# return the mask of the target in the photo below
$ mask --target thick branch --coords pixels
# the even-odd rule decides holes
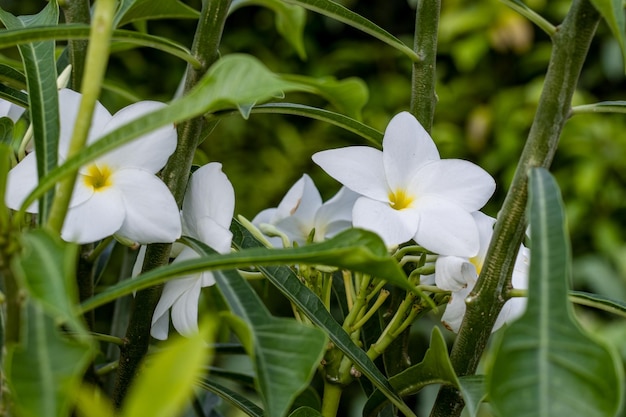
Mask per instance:
[[[467,302],[467,312],[451,353],[452,362],[458,375],[468,375],[474,373],[488,340],[493,325],[505,301],[504,293],[508,287],[516,256],[525,231],[525,209],[527,198],[527,171],[533,167],[549,167],[555,153],[561,132],[570,112],[572,97],[576,87],[579,75],[600,17],[588,0],[574,0],[567,16],[553,37],[553,49],[541,97],[533,123],[510,189],[507,195],[497,222],[484,266],[478,281]],[[442,387],[431,415],[435,417],[459,416],[464,403],[456,390]]]

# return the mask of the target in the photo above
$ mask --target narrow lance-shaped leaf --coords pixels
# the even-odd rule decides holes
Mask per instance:
[[[625,70],[626,72],[626,26],[624,12],[623,0],[591,0],[591,2],[602,16],[611,30],[617,41],[620,47]]]
[[[115,26],[122,26],[131,22],[142,20],[165,19],[197,19],[199,16],[199,12],[178,0],[122,0],[115,17]]]
[[[557,184],[548,171],[542,168],[535,168],[530,171],[528,211],[530,220],[531,255],[527,312],[505,329],[501,342],[497,348],[491,369],[487,376],[487,388],[491,403],[500,415],[510,417],[566,417],[578,415],[604,417],[615,416],[620,407],[623,393],[623,369],[610,350],[584,332],[574,318],[571,305],[568,301],[568,285],[570,281],[571,255],[565,224],[563,205]]]
[[[43,177],[58,165],[59,116],[54,49],[55,45],[53,41],[41,41],[24,44],[18,46],[24,65],[26,76],[31,122],[33,127],[35,148],[37,159],[37,169],[39,178]],[[57,0],[52,0],[39,14],[31,16],[24,16],[16,17],[0,8],[0,19],[8,29],[25,28],[35,26],[57,25],[59,14]],[[40,224],[46,220],[55,191],[51,189],[40,200],[39,218]]]

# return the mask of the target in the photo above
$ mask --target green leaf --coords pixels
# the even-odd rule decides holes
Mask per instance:
[[[322,417],[322,414],[318,411],[312,408],[308,407],[300,407],[294,411],[288,416],[291,417]]]
[[[624,317],[626,317],[626,302],[612,299],[602,295],[579,291],[569,291],[569,300],[580,305],[584,305]]]
[[[379,131],[354,119],[339,113],[327,110],[294,103],[268,103],[256,106],[252,110],[252,114],[261,113],[286,114],[306,117],[322,121],[329,123],[356,134],[367,140],[369,142],[380,149],[382,145],[383,134]]]
[[[624,64],[624,68],[626,73],[626,26],[624,12],[623,0],[591,0],[591,2],[602,16],[606,22],[614,36],[617,40],[622,52],[622,57]]]
[[[0,31],[0,49],[16,45],[20,45],[32,42],[48,40],[71,40],[88,39],[90,32],[90,26],[79,24],[61,24],[54,26],[38,27],[22,29],[16,29]],[[112,40],[117,42],[112,43],[112,51],[121,44],[130,44],[148,47],[163,51],[184,60],[189,63],[195,68],[199,68],[201,64],[190,52],[187,48],[166,38],[147,34],[135,31],[118,29],[113,31]]]
[[[466,409],[471,417],[477,417],[480,403],[484,400],[486,396],[485,377],[482,375],[468,375],[459,377],[459,388],[464,400]]]
[[[249,325],[245,335],[239,326],[239,333],[244,339],[251,339],[253,351],[249,352],[253,359],[256,372],[256,378],[265,408],[266,414],[270,416],[285,416],[297,395],[309,384],[326,348],[326,335],[316,328],[306,326],[291,319],[272,317],[249,284],[235,271],[229,270],[219,272],[214,274],[217,285],[234,313],[242,318]],[[243,345],[250,349],[250,342]]]
[[[306,13],[304,9],[298,6],[288,4],[281,0],[233,0],[228,14],[232,14],[235,10],[245,6],[254,5],[262,6],[271,9],[276,15],[276,28],[278,32],[296,51],[301,59],[306,59],[306,53],[304,45],[303,36],[304,29],[306,22]]]
[[[0,117],[0,143],[8,145],[12,144],[13,136],[13,129],[14,125],[12,120],[7,117]]]
[[[176,123],[210,112],[235,108],[266,100],[282,94],[284,90],[297,89],[299,86],[281,79],[269,70],[257,59],[243,54],[232,54],[219,59],[207,72],[192,91],[185,96],[172,102],[166,107],[138,118],[105,135],[97,141],[70,159],[41,180],[36,188],[22,205],[22,211],[44,192],[52,187],[65,176],[77,170],[83,165],[108,152],[143,135],[169,124]]]
[[[388,32],[372,22],[358,14],[331,0],[284,0],[286,3],[295,4],[338,21],[345,23],[372,36],[393,47],[406,55],[413,61],[418,62],[419,58],[414,51]]]
[[[574,106],[572,109],[572,114],[591,113],[626,113],[626,101],[604,101],[606,102],[601,102],[585,105]]]
[[[535,168],[530,171],[528,211],[530,220],[530,234],[532,238],[527,312],[505,330],[486,380],[488,395],[494,408],[501,416],[566,417],[577,415],[610,417],[616,415],[621,403],[623,390],[623,370],[611,350],[589,336],[579,326],[574,318],[571,305],[567,300],[570,275],[571,254],[566,229],[562,202],[557,184],[548,171],[542,168]]]
[[[114,27],[122,26],[131,22],[142,20],[165,19],[198,19],[199,15],[198,11],[183,3],[177,0],[133,0],[129,1],[123,0],[119,7],[114,20]]]
[[[0,84],[0,98],[11,102],[25,108],[29,107],[28,95],[21,91],[7,86],[3,84]]]
[[[160,345],[161,350],[155,354],[146,357],[143,368],[131,386],[127,396],[122,406],[121,417],[149,416],[154,417],[175,417],[181,414],[192,394],[194,385],[204,366],[210,360],[213,353],[207,349],[207,344],[211,344],[214,339],[216,328],[216,323],[208,320],[200,324],[200,331],[187,337],[180,336]]]
[[[413,412],[401,399],[391,386],[387,380],[362,349],[356,345],[345,331],[330,314],[318,296],[302,283],[289,267],[285,266],[267,267],[257,267],[272,284],[316,325],[325,331],[331,340],[380,391],[407,416],[414,416]],[[241,225],[238,221],[234,220],[230,228],[233,233],[233,245],[238,249],[252,248],[262,246],[247,229]]]
[[[56,82],[55,45],[53,41],[38,41],[40,42],[25,43],[18,45],[25,69],[31,122],[33,127],[34,146],[37,158],[37,170],[39,178],[43,177],[56,167],[58,160],[59,120],[58,99]],[[0,8],[0,19],[8,29],[26,28],[36,26],[57,25],[59,14],[57,2],[53,0],[37,15],[16,17]],[[54,190],[50,189],[46,194],[41,196],[39,208],[39,220],[42,224],[47,218],[54,194]]]
[[[263,409],[262,409],[242,395],[232,390],[225,386],[218,383],[212,379],[205,378],[196,383],[199,387],[208,391],[214,393],[240,410],[249,416],[254,417],[264,417]]]
[[[26,311],[22,343],[8,346],[5,366],[5,370],[12,398],[22,417],[60,417],[69,416],[76,392],[83,374],[93,355],[92,345],[77,342],[62,335],[53,319],[46,315],[43,309],[34,302],[29,302]]]
[[[430,346],[421,362],[410,367],[389,379],[391,385],[400,396],[415,394],[427,385],[434,384],[450,385],[457,388],[461,388],[461,392],[469,407],[470,415],[475,417],[478,405],[484,394],[484,388],[481,394],[477,392],[477,385],[476,381],[461,383],[452,366],[444,338],[438,327],[434,327],[430,337]],[[369,397],[363,408],[363,416],[375,417],[389,401],[377,389]],[[482,382],[482,378],[477,381]]]
[[[71,330],[85,336],[87,331],[78,313],[78,291],[76,280],[75,269],[78,251],[78,246],[64,242],[58,236],[44,229],[36,229],[23,234],[22,241],[23,249],[15,261],[14,268],[16,276],[32,298],[36,300],[54,320],[58,324],[65,324],[70,326]]]
[[[26,78],[24,74],[11,66],[4,64],[0,64],[0,82],[4,83],[12,87],[17,90],[26,89]]]
[[[161,267],[142,274],[131,280],[122,281],[88,300],[82,305],[83,311],[92,309],[125,295],[166,281],[174,277],[209,270],[214,270],[253,266],[293,264],[326,265],[367,273],[380,277],[399,287],[411,291],[415,290],[396,261],[390,256],[383,241],[375,233],[359,229],[349,229],[326,241],[294,248],[270,249],[264,247],[248,248],[235,253],[223,254],[213,253]],[[198,251],[202,251],[202,243],[189,238],[183,238],[184,242]]]
[[[361,111],[366,104],[369,96],[367,86],[360,78],[352,77],[339,81],[332,77],[317,78],[295,75],[284,76],[284,78],[300,84],[309,86],[312,93],[320,95],[329,101],[339,112],[344,113],[348,116],[357,120],[361,119]]]

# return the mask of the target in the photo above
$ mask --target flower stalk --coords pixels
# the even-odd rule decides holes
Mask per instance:
[[[572,96],[576,87],[579,75],[600,18],[594,6],[587,0],[575,0],[566,17],[553,37],[553,50],[536,114],[513,180],[496,223],[494,233],[481,274],[467,302],[467,311],[451,353],[451,360],[455,370],[459,376],[474,374],[488,340],[493,325],[505,301],[515,260],[525,231],[525,210],[527,198],[527,171],[533,167],[549,167],[555,153],[562,129],[570,113]],[[444,387],[440,390],[431,417],[459,416],[463,407],[462,397],[455,389]]]

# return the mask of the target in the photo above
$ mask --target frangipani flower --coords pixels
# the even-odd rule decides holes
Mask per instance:
[[[476,256],[468,259],[454,256],[439,256],[436,262],[435,273],[435,283],[439,288],[452,291],[451,297],[442,318],[443,324],[452,331],[458,332],[466,310],[465,300],[473,288],[481,271],[493,232],[494,219],[480,212],[474,212],[473,216],[478,227],[480,243],[480,249]],[[522,245],[518,253],[512,276],[512,283],[514,289],[528,289],[529,250]],[[527,301],[525,297],[515,297],[506,302],[495,323],[493,330],[494,331],[523,314]]]
[[[139,243],[171,242],[180,237],[181,227],[178,206],[166,185],[155,175],[165,164],[176,147],[177,138],[174,126],[170,125],[149,133],[104,155],[80,169],[62,232],[63,240],[79,243],[90,243],[115,234]],[[163,103],[143,101],[128,106],[112,116],[99,102],[96,106],[88,139],[88,144],[95,142],[103,135],[147,113],[163,107]],[[27,156],[9,172],[6,199],[7,206],[13,209],[19,209],[23,201],[38,183],[35,152]],[[81,94],[63,88],[59,91],[60,115],[59,163],[66,159],[72,132],[77,115]],[[38,212],[37,202],[28,207],[28,212]]]
[[[380,235],[388,246],[394,246],[412,239],[430,251],[443,255],[475,256],[478,250],[478,235],[475,223],[470,213],[479,210],[495,191],[495,183],[492,177],[481,168],[470,162],[456,159],[441,160],[437,149],[431,138],[415,118],[407,112],[402,112],[391,120],[385,132],[382,152],[371,147],[357,146],[317,152],[312,159],[329,174],[348,188],[362,195],[356,202],[353,211],[353,226],[373,231]]]
[[[182,212],[183,234],[198,239],[221,254],[229,253],[233,234],[229,230],[234,210],[235,199],[232,185],[221,169],[221,163],[209,163],[193,173],[190,179],[184,199]],[[182,335],[188,335],[198,331],[198,304],[201,288],[214,285],[215,281],[211,270],[168,281],[165,285],[160,299],[153,313],[151,335],[157,339],[164,340],[168,338],[170,314],[174,328]],[[186,246],[173,262],[178,262],[199,257],[198,253]],[[135,266],[143,264],[143,256],[139,256]]]
[[[276,208],[272,208],[261,211],[251,222],[258,227],[267,224],[271,225],[287,236],[292,241],[302,245],[306,243],[312,230],[315,230],[314,237],[314,242],[320,242],[352,226],[352,208],[359,195],[344,187],[340,189],[336,195],[326,202],[322,204],[322,198],[311,178],[305,173],[290,189]],[[280,245],[280,238],[270,238],[271,242],[276,246]]]

